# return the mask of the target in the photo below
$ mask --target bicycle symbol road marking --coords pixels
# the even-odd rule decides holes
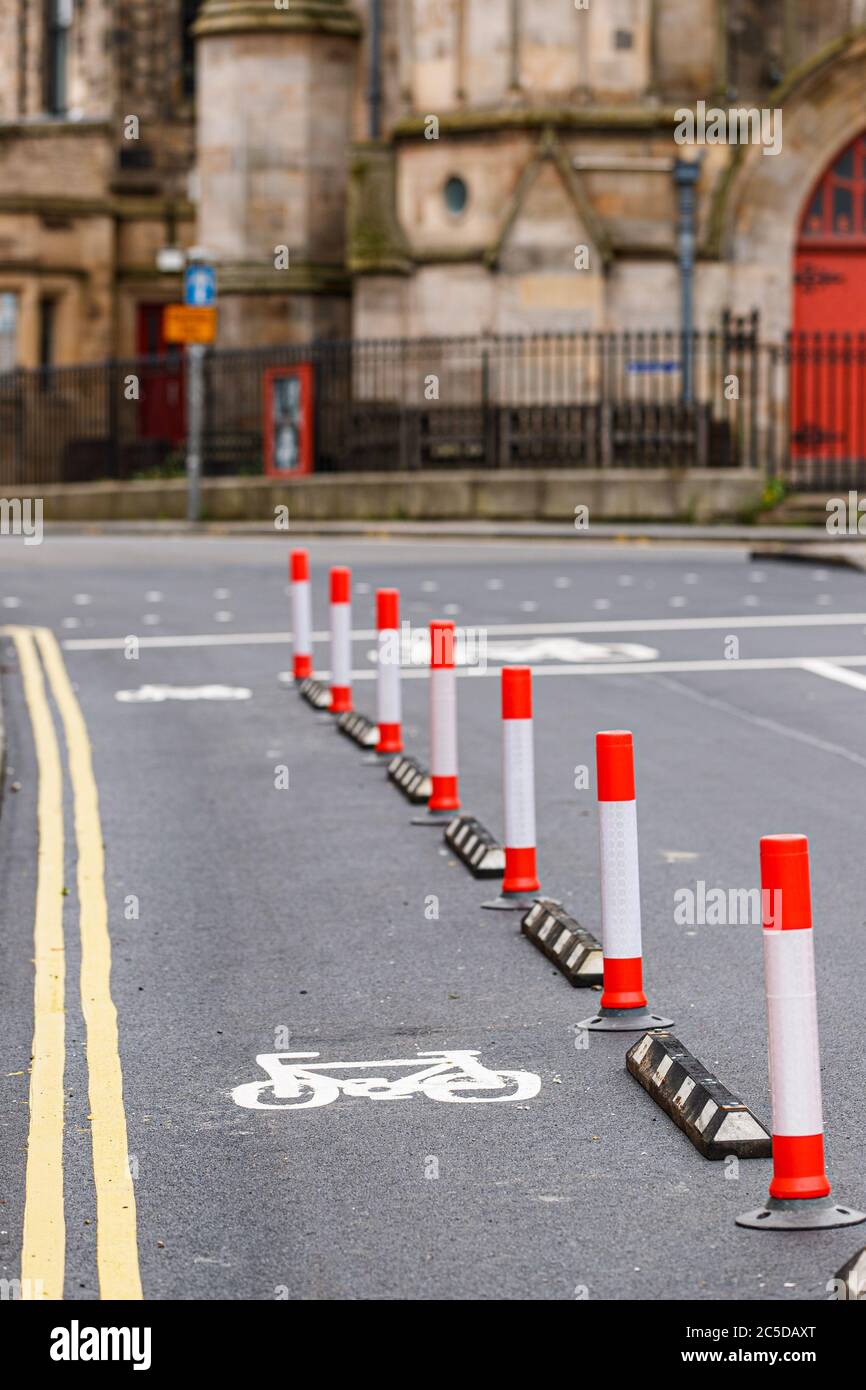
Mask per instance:
[[[473,1050],[418,1052],[415,1058],[365,1062],[318,1062],[319,1053],[278,1053],[257,1055],[256,1062],[267,1074],[267,1079],[245,1083],[233,1089],[231,1098],[241,1107],[253,1109],[291,1109],[320,1107],[335,1102],[340,1095],[375,1100],[406,1100],[417,1094],[435,1101],[454,1103],[487,1103],[530,1100],[539,1093],[542,1078],[531,1072],[516,1070],[489,1070],[480,1060],[480,1051]],[[377,1072],[387,1068],[415,1068],[410,1074],[390,1080]],[[367,1070],[369,1074],[346,1078],[324,1074],[329,1072]]]

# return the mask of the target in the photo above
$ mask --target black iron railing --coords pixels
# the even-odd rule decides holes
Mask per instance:
[[[795,335],[778,344],[760,343],[756,315],[746,319],[725,318],[720,328],[691,335],[661,331],[330,342],[252,350],[213,350],[205,357],[205,474],[260,474],[263,465],[264,383],[267,369],[309,363],[314,371],[314,463],[318,471],[376,471],[463,468],[733,468],[758,470],[799,487],[853,486],[866,480],[866,335]],[[0,485],[181,475],[185,452],[185,366],[182,355],[0,374]],[[691,363],[692,399],[683,400],[683,363]]]

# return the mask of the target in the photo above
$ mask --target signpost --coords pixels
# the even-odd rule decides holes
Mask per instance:
[[[184,272],[184,304],[166,306],[164,317],[164,334],[166,341],[184,344],[186,348],[187,434],[186,470],[187,478],[187,520],[194,523],[200,519],[200,487],[204,422],[204,356],[206,348],[215,341],[217,324],[215,267],[198,258],[197,253],[191,253],[191,259]]]

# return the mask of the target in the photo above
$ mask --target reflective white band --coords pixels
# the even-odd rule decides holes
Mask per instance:
[[[309,581],[294,581],[291,586],[293,637],[293,652],[298,655],[310,656],[312,652],[311,594]]]
[[[431,775],[439,777],[457,777],[456,679],[455,668],[435,668],[430,671],[430,715]]]
[[[602,932],[604,957],[630,959],[641,956],[641,925],[636,806],[636,801],[623,802],[599,801],[600,876]]]
[[[399,635],[395,630],[383,629],[378,635],[377,696],[378,724],[399,724],[401,720],[401,677]]]
[[[822,1105],[814,959],[812,930],[765,930],[763,936],[768,1022],[770,1080],[774,1134],[782,1136],[815,1135],[823,1132]]]
[[[331,604],[331,686],[348,687],[351,683],[351,606],[347,604]]]
[[[535,848],[534,761],[532,719],[504,719],[503,724],[503,776],[505,827],[505,846],[509,848]]]

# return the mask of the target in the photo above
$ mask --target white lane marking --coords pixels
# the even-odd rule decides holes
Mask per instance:
[[[115,693],[115,700],[126,703],[161,703],[168,700],[191,701],[203,700],[218,701],[238,701],[250,699],[253,692],[247,688],[236,688],[219,685],[213,685],[193,687],[175,687],[168,685],[146,685],[134,690],[120,690]]]
[[[678,595],[670,597],[669,601],[669,607],[681,608],[687,605],[687,599],[683,596]]]
[[[213,591],[213,598],[217,600],[224,601],[230,597],[231,591],[226,588],[218,588]]]
[[[677,693],[756,727],[787,738],[822,752],[831,754],[862,767],[866,767],[866,759],[844,747],[818,738],[769,718],[753,714],[718,697],[713,696],[674,680],[663,680],[662,683]],[[855,664],[866,665],[866,657],[849,658]],[[807,658],[793,664],[799,668],[803,667]],[[736,667],[742,663],[733,662],[727,665]]]
[[[340,1095],[375,1100],[400,1100],[420,1094],[433,1101],[460,1103],[484,1103],[526,1100],[538,1095],[541,1085],[541,1077],[531,1072],[508,1070],[490,1070],[481,1062],[478,1050],[451,1050],[436,1052],[419,1052],[415,1058],[356,1062],[318,1062],[319,1053],[259,1054],[255,1060],[269,1078],[237,1086],[231,1093],[235,1103],[245,1108],[260,1109],[316,1108],[335,1102]],[[372,1075],[351,1078],[328,1076],[323,1073],[336,1070],[355,1070],[370,1068]],[[412,1074],[390,1081],[380,1074],[384,1068],[415,1068]]]
[[[20,598],[13,596],[8,596],[3,598],[2,603],[3,607],[11,609],[17,608],[21,606],[21,602]]]
[[[80,620],[76,617],[67,617],[62,620],[62,627],[68,629],[73,629],[80,626]]]
[[[155,613],[148,613],[143,615],[141,620],[144,625],[149,625],[151,626],[159,624],[161,618],[159,614]]]
[[[804,627],[866,626],[866,613],[820,614],[800,614],[648,619],[546,623],[472,624],[475,629],[483,630],[490,636],[524,636],[627,632],[634,633],[763,629],[777,629]],[[178,648],[229,645],[284,645],[293,639],[290,631],[277,632],[184,634],[139,639],[140,647]],[[128,638],[122,637],[68,639],[62,643],[66,650],[124,650]],[[377,636],[375,629],[362,629],[351,632],[353,641],[369,641]],[[329,630],[313,632],[313,642],[330,642]]]
[[[845,669],[836,664],[836,658],[832,661],[817,659],[809,659],[803,661],[802,665],[804,669],[816,675],[848,685],[860,690],[866,690],[866,676]]]
[[[532,640],[495,642],[487,642],[486,655],[504,663],[515,662],[532,663],[550,661],[565,663],[587,663],[593,661],[609,661],[617,659],[632,661],[653,661],[659,654],[657,649],[639,644],[619,643],[606,644],[588,643],[571,638],[539,638]]]
[[[533,640],[515,640],[511,642],[488,642],[483,649],[483,657],[501,663],[539,663],[549,661],[565,663],[584,663],[600,661],[653,661],[659,654],[657,649],[639,644],[627,643],[604,644],[583,642],[567,638],[540,638]],[[401,669],[404,674],[419,667],[424,674],[429,667],[430,645],[424,634],[420,633]],[[455,663],[458,668],[478,666],[477,653],[458,642],[455,649]],[[376,648],[367,651],[368,661],[378,665],[379,654]]]
[[[156,604],[161,602],[164,596],[161,591],[153,590],[145,592],[145,598],[146,602]]]
[[[233,616],[232,612],[226,610],[222,610],[214,613],[214,620],[218,622],[228,622],[232,620]]]
[[[628,663],[598,662],[590,664],[541,664],[533,667],[533,676],[587,676],[662,675],[684,673],[803,670],[810,658],[805,655],[779,658],[758,658],[731,660],[724,659],[668,661],[634,660]],[[501,678],[501,667],[497,664],[485,667],[465,666],[456,668],[458,677],[476,679],[484,677]],[[844,666],[866,666],[866,656],[859,654],[851,656],[833,656],[833,663]],[[426,679],[429,673],[426,667],[402,667],[401,679]],[[376,671],[367,668],[351,671],[351,682],[371,681],[376,679]],[[327,683],[331,674],[329,670],[316,668],[316,679]],[[294,683],[289,672],[279,674],[278,679]]]
[[[669,851],[658,851],[667,864],[671,864],[696,860],[701,856],[696,852],[668,850]]]
[[[73,596],[73,601],[76,605],[83,606],[89,605],[92,601],[91,595],[84,593],[78,593]]]

